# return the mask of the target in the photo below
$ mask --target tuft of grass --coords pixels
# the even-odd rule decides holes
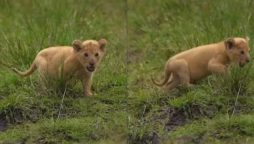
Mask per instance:
[[[112,126],[111,123],[114,122],[114,119],[107,121],[104,120],[100,117],[84,117],[82,118],[73,118],[58,120],[48,119],[50,120],[42,120],[34,124],[26,124],[7,131],[0,136],[1,140],[0,142],[11,143],[25,142],[28,143],[76,143],[91,142],[95,142],[101,139],[106,139],[111,135],[118,131],[123,131],[118,128],[125,125],[123,121],[117,124],[116,127]],[[122,138],[125,136],[120,134],[119,133],[118,137]],[[124,118],[117,114],[118,118]]]
[[[242,115],[230,117],[226,116],[217,116],[216,118],[212,119],[204,119],[197,121],[192,122],[192,123],[177,129],[172,133],[170,135],[171,138],[173,138],[173,141],[178,141],[182,138],[183,139],[187,137],[190,137],[189,142],[190,142],[194,143],[196,138],[198,142],[205,143],[214,143],[218,142],[222,143],[226,143],[230,142],[235,143],[240,143],[244,142],[249,143],[253,143],[253,139],[252,138],[254,133],[253,132],[254,125],[253,121],[253,117],[252,113],[247,115]],[[189,141],[185,141],[186,144]]]

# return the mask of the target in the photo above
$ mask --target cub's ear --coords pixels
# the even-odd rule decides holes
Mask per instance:
[[[73,48],[77,51],[79,51],[81,48],[82,42],[79,40],[74,40],[72,44]]]
[[[226,49],[231,49],[235,46],[235,42],[234,38],[228,38],[228,39],[224,41],[224,42]]]
[[[100,39],[98,42],[100,46],[101,51],[104,52],[105,52],[106,48],[105,48],[107,44],[107,40],[105,39]]]

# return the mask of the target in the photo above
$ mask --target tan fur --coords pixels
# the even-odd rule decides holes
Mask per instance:
[[[250,57],[249,53],[250,49],[248,45],[248,38],[230,38],[224,41],[212,44],[205,45],[193,48],[177,54],[169,59],[165,65],[165,76],[164,80],[160,83],[157,82],[152,79],[154,83],[159,86],[165,86],[166,90],[170,90],[181,84],[188,87],[193,85],[191,84],[196,81],[201,79],[213,73],[217,73],[222,74],[226,73],[226,69],[228,65],[232,62],[237,63],[242,67],[243,66],[250,61]]]
[[[38,53],[29,69],[23,73],[15,68],[12,70],[21,76],[28,76],[33,73],[37,68],[41,77],[45,78],[46,75],[50,77],[59,78],[62,76],[66,78],[70,78],[73,76],[75,76],[82,81],[85,96],[91,96],[92,94],[91,90],[92,78],[93,73],[96,69],[105,53],[105,47],[107,43],[106,39],[102,39],[98,41],[92,40],[87,40],[82,42],[79,40],[75,40],[72,47],[70,46],[64,46],[50,47],[43,50]]]

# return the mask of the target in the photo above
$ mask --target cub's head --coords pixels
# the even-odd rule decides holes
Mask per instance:
[[[249,43],[248,45],[249,38],[230,38],[224,41],[226,52],[228,56],[232,62],[236,62],[238,63],[240,67],[242,67],[247,63],[250,61],[250,56],[249,51],[250,53]]]
[[[87,72],[94,72],[99,64],[104,54],[105,54],[107,41],[104,39],[102,39],[98,41],[94,40],[88,40],[81,42],[83,41],[78,40],[74,40],[72,44],[78,60],[83,67],[84,67]]]

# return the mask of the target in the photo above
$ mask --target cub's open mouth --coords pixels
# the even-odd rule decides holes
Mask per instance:
[[[95,69],[95,67],[93,66],[87,66],[87,70],[90,72],[93,72]]]

